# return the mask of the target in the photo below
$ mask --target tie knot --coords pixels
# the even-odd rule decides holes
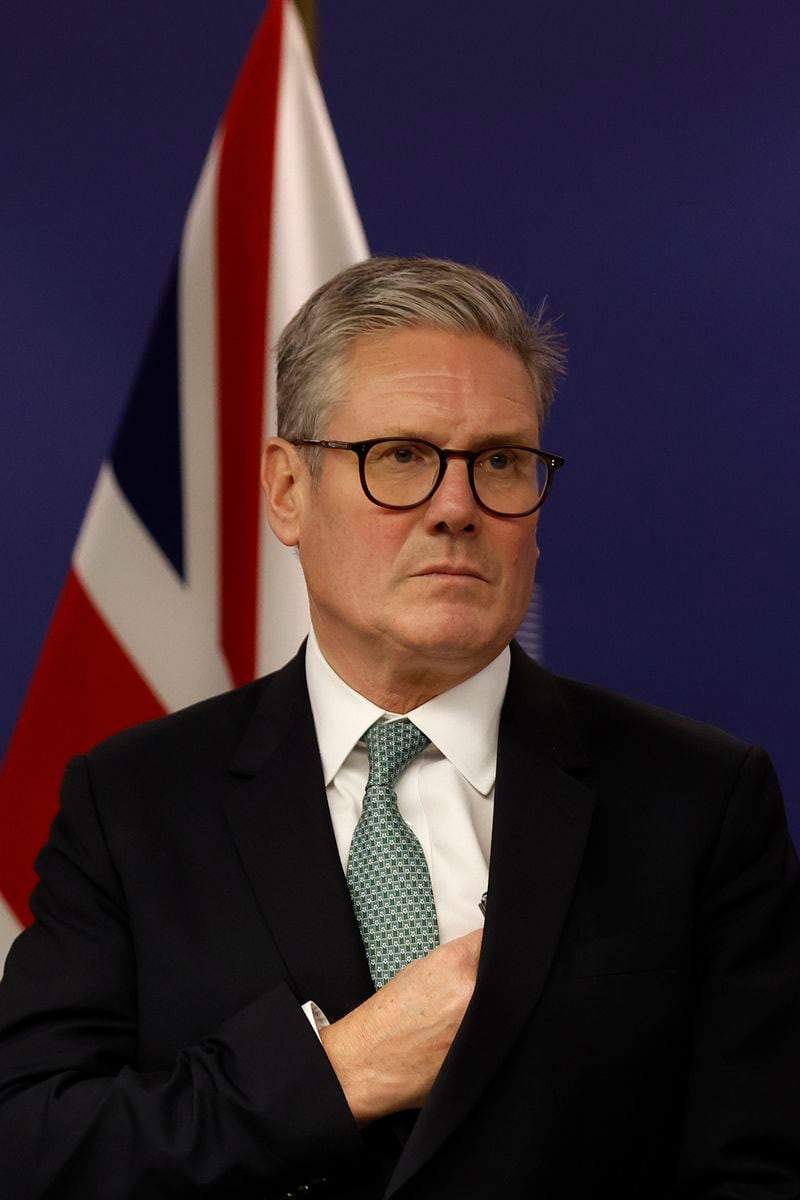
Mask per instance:
[[[369,777],[367,787],[393,787],[395,781],[405,768],[429,743],[428,737],[409,720],[405,718],[397,721],[378,723],[371,726],[364,735],[369,758]]]

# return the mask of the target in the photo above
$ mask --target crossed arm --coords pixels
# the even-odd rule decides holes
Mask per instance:
[[[75,763],[66,779],[62,808],[39,864],[41,880],[32,902],[36,920],[12,948],[0,997],[0,1176],[4,1200],[35,1200],[48,1194],[107,1200],[146,1196],[148,1200],[217,1188],[257,1195],[318,1176],[346,1176],[363,1161],[365,1149],[358,1128],[383,1115],[422,1103],[452,1040],[472,991],[478,954],[477,934],[440,948],[323,1033],[324,1053],[288,985],[280,984],[264,992],[194,1044],[185,1046],[166,1069],[139,1070],[135,939],[121,886],[95,813],[83,768]]]
[[[51,1195],[126,1200],[228,1191],[230,1195],[280,1194],[301,1180],[324,1176],[347,1179],[365,1163],[365,1147],[360,1128],[389,1113],[422,1104],[457,1031],[474,986],[480,935],[472,934],[440,948],[322,1033],[322,1049],[287,984],[278,982],[180,1052],[163,1069],[139,1069],[137,940],[117,870],[108,851],[80,766],[68,778],[62,811],[40,863],[42,881],[33,900],[37,922],[14,946],[0,997],[0,1172],[5,1200],[36,1200]],[[694,1015],[699,1032],[685,1102],[685,1125],[680,1173],[697,1198],[764,1200],[776,1194],[800,1194],[800,1129],[793,1164],[786,1161],[786,1118],[773,1176],[762,1166],[747,1180],[739,1168],[747,1158],[748,1129],[731,1127],[724,1105],[709,1109],[707,1096],[720,1094],[720,1072],[734,1081],[753,1066],[748,1029],[733,1027],[752,1006],[726,1002],[731,991],[752,993],[755,1008],[776,1024],[775,1053],[796,1053],[798,1020],[791,1008],[798,974],[797,917],[784,883],[796,870],[784,832],[761,816],[761,798],[749,798],[752,813],[723,828],[700,905],[699,955],[712,966],[695,990]],[[743,1060],[719,1062],[719,1045],[733,1047]],[[726,1176],[725,1161],[734,1146],[735,1184]],[[754,1107],[768,1101],[775,1112],[774,1097],[753,1098]],[[706,1043],[701,1034],[716,1025],[715,1036]],[[785,1189],[794,1170],[795,1193]],[[778,1002],[763,994],[777,988]]]

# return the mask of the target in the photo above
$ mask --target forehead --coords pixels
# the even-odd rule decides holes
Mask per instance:
[[[341,387],[331,423],[332,436],[363,438],[394,432],[435,435],[439,428],[443,434],[463,430],[465,434],[508,433],[530,437],[538,434],[537,397],[531,378],[519,355],[484,336],[426,328],[389,330],[357,337],[342,364]]]

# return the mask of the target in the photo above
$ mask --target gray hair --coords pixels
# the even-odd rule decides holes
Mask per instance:
[[[278,435],[290,440],[324,438],[332,409],[341,396],[347,352],[357,338],[371,333],[406,328],[428,328],[485,336],[518,355],[530,376],[542,423],[553,401],[556,380],[563,373],[565,357],[562,335],[543,316],[544,304],[531,316],[507,284],[477,268],[434,258],[373,257],[348,267],[317,289],[287,325],[277,344],[277,401]]]

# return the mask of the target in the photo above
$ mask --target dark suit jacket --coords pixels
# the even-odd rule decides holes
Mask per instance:
[[[300,656],[275,676],[113,739],[70,765],[33,902],[37,923],[14,944],[0,996],[0,1192],[4,1198],[273,1197],[311,1193],[334,1198],[636,1197],[792,1198],[800,1196],[800,1001],[798,871],[773,773],[764,754],[709,728],[545,673],[515,648],[501,725],[487,918],[476,992],[456,1040],[417,1123],[391,1117],[360,1134],[300,1002],[314,998],[333,1021],[365,999],[372,990],[331,828]]]

